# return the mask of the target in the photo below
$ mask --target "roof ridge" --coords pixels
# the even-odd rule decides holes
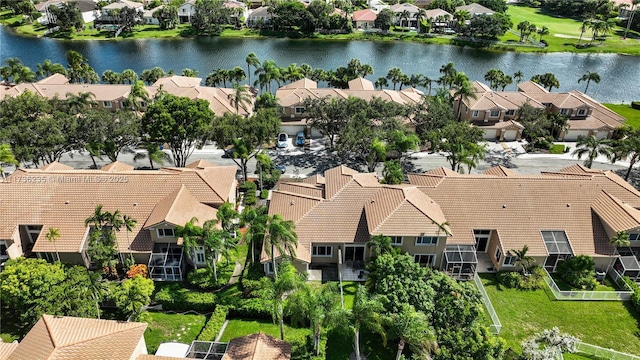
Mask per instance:
[[[636,217],[636,214],[632,214],[630,210],[634,208],[629,205],[625,202],[623,200],[619,199],[605,190],[603,189],[600,191],[603,193],[613,201],[618,204],[621,209],[628,215],[636,220],[640,222],[640,218]]]
[[[44,323],[47,330],[47,333],[53,345],[54,351],[57,347],[57,342],[55,338],[54,340],[52,326],[50,326],[48,319],[48,318],[52,317],[56,317],[51,315],[43,314],[42,319]]]
[[[322,198],[310,195],[297,193],[281,190],[274,190],[271,192],[278,193],[279,193],[287,195],[300,197],[315,200],[326,200]]]
[[[146,328],[147,324],[145,323],[130,322],[126,322],[126,324],[137,324],[130,328],[118,330],[112,330],[105,334],[88,338],[67,344],[60,348],[65,348],[76,345],[88,342],[93,341],[106,336],[113,335],[114,333],[121,334],[125,332],[131,332],[138,329],[140,327]],[[115,320],[106,320],[109,321],[117,321]],[[91,320],[97,320],[96,318]]]
[[[395,214],[398,209],[407,199],[405,195],[404,194],[404,188],[389,188],[387,187],[383,189],[387,189],[401,191],[403,194],[403,198],[387,215],[387,216],[382,219],[373,230],[373,232],[374,232],[388,220],[394,214]],[[366,203],[363,207],[363,209],[366,214]],[[376,195],[382,191],[378,190],[375,195]]]
[[[225,198],[225,196],[221,195],[218,191],[218,190],[213,187],[207,180],[203,175],[203,171],[198,171],[194,170],[200,179],[217,195],[220,199],[224,200]]]

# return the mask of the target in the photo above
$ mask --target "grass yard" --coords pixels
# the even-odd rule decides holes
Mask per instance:
[[[556,326],[562,331],[578,337],[583,342],[632,354],[640,354],[640,315],[634,310],[629,302],[571,301],[563,301],[549,300],[553,297],[548,290],[526,291],[505,288],[498,285],[494,274],[482,274],[483,283],[501,322],[503,326],[500,335],[507,341],[509,346],[521,352],[521,342],[529,338],[536,333]],[[569,359],[584,359],[581,357],[565,357]]]
[[[161,343],[174,341],[189,344],[195,340],[202,330],[207,319],[206,315],[193,315],[169,314],[153,312],[146,312],[141,315],[140,322],[147,322],[149,325],[144,333],[148,354],[154,354]]]
[[[579,40],[582,22],[571,19],[556,17],[544,14],[538,9],[522,6],[509,6],[507,13],[510,15],[513,23],[513,29],[517,31],[517,24],[526,20],[540,28],[543,26],[548,26],[550,34],[543,37],[550,45],[542,50],[548,52],[566,51],[586,53],[608,52],[611,53],[623,53],[635,55],[640,55],[640,43],[638,39],[640,35],[634,32],[630,32],[630,37],[636,37],[623,40],[621,37],[623,29],[617,26],[612,33],[608,35],[605,41],[601,43],[597,40],[593,42],[595,46],[581,49],[575,47]],[[582,43],[587,43],[591,40],[592,32],[588,30],[583,34]],[[506,41],[515,39],[517,42],[517,36],[507,33],[501,40]],[[539,48],[531,48],[521,47],[518,51],[542,51]],[[538,35],[534,36],[538,39]]]
[[[275,324],[271,321],[267,320],[239,319],[229,320],[228,324],[220,340],[222,342],[227,342],[235,338],[260,332],[270,335],[276,338],[280,337],[279,325]],[[304,328],[295,328],[285,324],[285,340],[290,337],[294,337],[298,338],[303,337],[311,333],[310,329]]]
[[[640,110],[633,109],[629,104],[602,104],[611,110],[626,118],[627,122],[626,123],[636,129],[640,127]]]
[[[343,281],[343,288],[344,300],[345,308],[350,310],[353,306],[354,301],[357,288],[360,283],[351,281]]]
[[[349,360],[350,355],[354,349],[354,342],[353,333],[347,329],[343,328],[336,328],[328,332],[327,337],[327,348],[326,359],[337,360]],[[369,360],[385,360],[395,358],[396,344],[389,343],[384,347],[380,336],[363,330],[360,335],[360,345],[361,353]]]

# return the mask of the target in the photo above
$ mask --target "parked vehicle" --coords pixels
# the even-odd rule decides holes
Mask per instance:
[[[279,171],[283,174],[286,172],[286,168],[285,166],[280,164],[281,165],[275,165],[275,169]]]
[[[288,139],[288,135],[285,133],[280,133],[279,135],[278,133],[277,143],[277,147],[280,148],[285,148],[287,147]]]
[[[296,146],[304,146],[305,144],[305,137],[303,132],[299,132],[296,134],[296,138],[295,142]]]
[[[231,149],[225,149],[221,157],[224,158],[233,158],[233,154],[235,153],[235,149],[233,148],[229,148]]]

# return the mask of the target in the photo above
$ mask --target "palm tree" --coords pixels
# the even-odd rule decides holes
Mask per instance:
[[[92,99],[96,96],[91,92],[79,92],[77,95],[69,92],[65,94],[66,100],[69,111],[73,114],[78,114],[82,112],[88,108],[98,104]]]
[[[0,164],[4,163],[5,164],[12,164],[16,166],[20,165],[19,164],[17,160],[15,158],[12,150],[10,145],[5,143],[6,144],[0,144]],[[4,170],[1,165],[0,167],[0,174],[3,178],[4,176]]]
[[[379,334],[382,338],[383,344],[386,345],[386,334],[384,330],[381,314],[385,311],[378,295],[371,295],[368,291],[366,287],[362,285],[358,285],[355,296],[352,308],[347,317],[350,327],[354,333],[354,345],[356,360],[361,360],[360,347],[360,331],[363,327],[375,333]]]
[[[400,27],[404,27],[403,24],[403,19],[404,19],[407,25],[406,27],[409,27],[409,25],[408,21],[411,16],[410,12],[407,10],[403,10],[398,16],[400,21],[399,22]]]
[[[154,163],[157,163],[161,165],[165,162],[170,162],[171,156],[163,151],[158,144],[153,142],[145,141],[143,145],[145,152],[137,152],[133,158],[133,161],[136,162],[139,160],[146,158],[149,160],[151,170],[155,170]]]
[[[379,77],[375,82],[374,84],[376,88],[381,90],[383,87],[387,87],[389,86],[388,81],[385,77]]]
[[[627,25],[624,32],[623,37],[623,39],[626,39],[630,28],[632,23],[633,23],[634,18],[637,8],[635,7],[640,4],[640,0],[632,0],[632,4],[630,12],[630,16],[627,20]]]
[[[634,131],[633,133],[626,137],[620,140],[614,142],[613,149],[612,163],[614,163],[618,160],[626,158],[629,163],[624,179],[628,180],[630,174],[633,167],[640,159],[640,134],[638,131]]]
[[[521,82],[524,77],[524,75],[522,71],[518,71],[514,73],[513,78],[515,81],[516,87],[516,91],[518,86],[519,82]]]
[[[529,28],[531,24],[527,21],[526,20],[517,24],[517,28],[520,32],[520,42],[523,42],[525,37],[527,34],[529,30]]]
[[[124,82],[132,85],[138,80],[138,76],[136,72],[131,69],[124,69],[121,74],[124,81]]]
[[[414,307],[404,303],[399,313],[389,315],[387,318],[389,338],[399,338],[396,360],[400,359],[405,346],[408,344],[411,348],[412,352],[422,358],[431,360],[431,355],[438,347],[434,330],[429,324],[427,316],[422,312],[416,311]]]
[[[259,207],[245,207],[240,217],[241,221],[240,224],[247,227],[243,237],[245,241],[251,248],[251,263],[256,262],[256,257],[255,252],[256,248],[261,248],[262,242],[264,238],[268,218],[266,206],[261,206]]]
[[[287,309],[291,317],[294,324],[309,323],[313,336],[313,343],[317,357],[320,353],[320,340],[323,328],[331,327],[335,325],[344,318],[340,306],[340,294],[336,282],[317,286],[304,284],[287,299]]]
[[[592,135],[587,136],[579,136],[576,143],[576,148],[571,154],[581,159],[583,155],[587,155],[587,159],[586,159],[584,164],[587,168],[591,168],[594,160],[600,155],[612,156],[611,140],[607,139],[598,139]]]
[[[216,285],[218,281],[217,272],[217,262],[220,255],[225,258],[228,264],[230,260],[230,250],[235,249],[236,243],[227,231],[216,228],[217,220],[209,220],[204,222],[202,229],[202,237],[201,242],[205,249],[208,266],[212,269]]]
[[[596,72],[587,71],[578,81],[579,84],[582,81],[586,81],[586,86],[584,92],[586,95],[590,82],[592,81],[596,83],[597,84],[599,83],[601,79],[599,74]]]
[[[134,219],[125,214],[122,218],[122,222],[124,227],[125,227],[127,235],[128,248],[130,256],[131,263],[134,264],[134,260],[131,247],[131,242],[129,239],[129,233],[132,232],[138,221]]]
[[[418,30],[418,33],[422,32],[421,31],[421,21],[424,17],[426,15],[426,11],[424,9],[420,8],[414,15],[414,17],[416,21]]]
[[[251,84],[251,68],[252,66],[257,69],[257,68],[260,64],[260,62],[257,56],[254,52],[250,52],[247,56],[245,60],[247,64],[247,66],[248,84]]]
[[[581,32],[578,43],[578,46],[581,42],[582,38],[585,31],[590,28],[592,21],[592,19],[587,19],[583,21],[580,28]]]
[[[560,85],[559,81],[555,75],[556,74],[550,73],[546,73],[542,74],[537,74],[533,76],[532,75],[531,81],[532,81],[544,87],[544,88],[548,88],[548,91],[551,92],[554,87],[558,89]]]
[[[60,237],[60,234],[59,229],[55,228],[49,228],[48,231],[45,236],[46,236],[47,240],[53,243],[55,252],[56,252],[57,261],[60,262],[59,252],[58,252],[55,244],[56,240]]]
[[[297,247],[297,235],[295,232],[295,223],[290,220],[285,220],[280,214],[276,214],[268,217],[265,230],[264,243],[264,248],[268,256],[272,257],[271,258],[275,277],[277,275],[276,260],[276,255],[275,251],[277,250],[281,257],[285,257],[288,253],[291,257],[295,256],[295,247]]]
[[[515,260],[514,265],[522,269],[523,273],[527,273],[532,265],[535,261],[535,259],[527,254],[529,250],[528,245],[524,245],[522,250],[510,250],[511,253],[513,253],[516,259]]]
[[[401,69],[397,67],[392,67],[389,71],[386,77],[386,79],[388,79],[392,82],[393,86],[393,90],[396,90],[396,84],[400,82],[402,77],[405,74],[403,74]]]
[[[622,247],[626,247],[630,246],[630,241],[629,234],[624,231],[617,231],[615,236],[610,239],[610,244],[615,247],[617,248]]]
[[[271,92],[271,82],[275,80],[279,87],[280,86],[281,76],[280,69],[277,65],[274,60],[265,60],[260,67],[256,68],[254,75],[258,75],[258,81],[257,79],[254,85],[259,83],[261,88],[266,87],[268,92]]]
[[[243,85],[239,85],[238,83],[233,83],[233,92],[228,94],[227,98],[230,102],[236,109],[236,114],[239,114],[239,108],[243,109],[246,113],[250,112],[249,106],[252,102],[252,96],[247,86]]]
[[[542,41],[542,37],[549,34],[549,28],[546,26],[542,26],[542,28],[536,30],[540,37],[539,38],[540,43]]]
[[[43,77],[48,77],[56,73],[63,74],[61,75],[66,75],[66,70],[62,65],[58,63],[53,63],[51,60],[47,59],[42,63],[37,64],[37,70],[36,75]]]
[[[570,126],[568,122],[568,118],[562,114],[555,112],[557,113],[551,113],[547,115],[547,117],[551,124],[552,128],[552,135],[554,139],[559,138],[560,134],[564,131],[568,130]]]
[[[136,80],[131,84],[131,88],[127,99],[128,101],[136,112],[139,112],[141,107],[140,101],[147,102],[149,99],[149,94],[145,87],[144,81],[140,80]]]
[[[367,247],[370,251],[373,247],[375,256],[379,256],[385,253],[392,252],[394,247],[391,244],[391,238],[384,235],[380,234],[371,237],[369,241],[367,241]]]
[[[458,104],[456,112],[457,119],[460,119],[463,100],[467,100],[470,98],[477,99],[477,96],[474,90],[475,90],[469,81],[467,76],[463,72],[458,72],[453,80],[454,84],[452,88],[454,91],[452,95],[453,100],[457,98]]]
[[[263,277],[260,282],[260,287],[256,292],[258,296],[267,301],[271,302],[271,312],[273,321],[279,323],[281,340],[284,340],[284,311],[283,302],[287,294],[291,294],[302,286],[305,280],[304,276],[296,271],[295,267],[288,262],[282,262],[280,272],[275,275],[273,280],[267,277]]]
[[[439,83],[444,87],[442,88],[450,89],[453,83],[453,80],[457,72],[454,66],[454,62],[449,62],[448,64],[444,65],[443,64],[439,70],[439,72],[443,75],[438,79],[438,83]]]

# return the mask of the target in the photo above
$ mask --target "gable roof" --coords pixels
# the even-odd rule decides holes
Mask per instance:
[[[477,3],[472,3],[470,4],[456,7],[456,10],[465,10],[469,12],[472,16],[475,15],[480,15],[482,14],[491,15],[496,12],[495,11]]]
[[[354,21],[374,21],[377,19],[377,15],[373,10],[369,9],[362,9],[364,10],[359,10],[354,12],[352,16]]]
[[[203,159],[199,160],[195,161],[186,165],[186,168],[199,169],[206,169],[204,168],[219,166],[215,164]]]
[[[124,172],[134,170],[133,166],[120,161],[116,161],[109,164],[105,165],[100,168],[101,171],[110,172]]]
[[[505,167],[501,165],[497,165],[486,170],[484,172],[485,175],[504,176],[515,176],[515,172],[510,169]]]
[[[594,202],[592,208],[606,226],[612,230],[608,232],[609,237],[613,237],[617,231],[627,231],[640,227],[640,210],[630,206],[604,190],[599,195]]]
[[[248,335],[238,338],[233,339],[229,342],[226,353],[221,360],[287,360],[291,358],[291,345],[283,341],[260,332],[261,333]]]
[[[201,203],[194,197],[183,184],[179,189],[175,191],[156,204],[153,211],[145,223],[143,228],[146,228],[166,222],[175,225],[183,226],[193,218],[197,218],[199,223],[202,224],[208,220],[216,219],[217,210]]]
[[[375,90],[374,84],[370,80],[360,77],[357,78],[352,80],[348,82],[348,86],[350,90]]]
[[[7,359],[31,359],[68,360],[82,358],[89,359],[118,360],[131,359],[138,349],[140,342],[144,341],[143,334],[147,326],[147,323],[123,322],[119,321],[69,317],[56,317],[48,315],[43,315]]]
[[[410,13],[415,13],[419,12],[420,9],[416,6],[412,4],[408,3],[399,3],[390,6],[390,10],[394,12],[395,13],[400,13],[406,10]]]

